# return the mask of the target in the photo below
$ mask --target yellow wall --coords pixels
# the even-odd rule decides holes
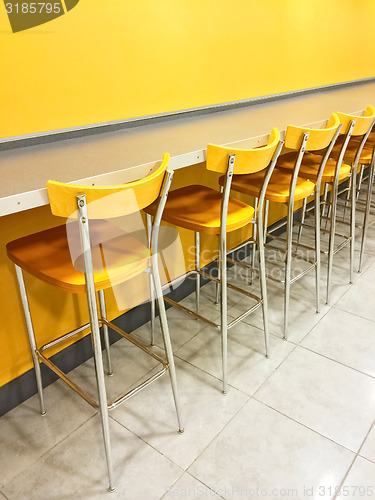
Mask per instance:
[[[81,0],[74,9],[49,23],[18,33],[11,33],[3,1],[0,5],[0,55],[2,76],[0,80],[0,138],[195,107],[374,76],[375,40],[373,33],[375,6],[373,0],[97,0]]]

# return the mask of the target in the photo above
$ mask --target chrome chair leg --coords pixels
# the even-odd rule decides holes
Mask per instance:
[[[151,346],[155,346],[155,317],[156,313],[155,308],[155,297],[154,284],[150,271],[149,276],[149,283],[150,305],[150,313],[151,335],[150,342]],[[149,248],[151,248],[151,244],[152,222],[152,216],[149,214],[147,214],[147,232]]]
[[[258,199],[257,196],[254,200],[255,220],[254,224],[253,225],[253,233],[252,238],[254,242],[252,246],[251,265],[251,266],[254,270],[255,266],[256,248],[257,247],[256,243],[257,239],[257,216],[256,216],[258,208]],[[253,283],[253,271],[251,271],[251,275],[250,277],[249,284],[252,285]]]
[[[269,208],[270,202],[271,201],[267,200],[265,202],[265,208],[264,225],[264,234],[263,238],[265,243],[266,241],[267,234],[268,224]]]
[[[332,269],[333,263],[334,249],[334,245],[336,225],[336,213],[337,205],[338,187],[335,182],[332,186],[331,195],[330,197],[331,201],[329,215],[330,213],[330,230],[329,234],[328,257],[327,275],[326,292],[326,304],[329,304],[330,300],[331,280]]]
[[[346,216],[346,212],[349,202],[350,204],[350,199],[352,187],[352,175],[354,171],[352,167],[352,172],[349,178],[347,191],[346,194],[344,207],[343,216],[343,220],[345,221]]]
[[[105,452],[108,472],[109,484],[109,490],[114,492],[113,468],[111,452],[108,407],[103,364],[100,337],[98,317],[95,296],[94,286],[92,282],[92,287],[88,286],[88,294],[87,292],[90,317],[91,331],[93,347],[95,367],[99,404]]]
[[[19,266],[15,265],[15,268],[19,286],[22,303],[24,311],[27,329],[30,345],[32,357],[35,373],[41,414],[44,415],[46,414],[44,403],[43,394],[43,390],[41,372],[40,365],[38,357],[36,353],[36,342],[30,311],[26,290],[24,282],[22,269]]]
[[[368,222],[370,211],[371,206],[372,192],[374,177],[374,167],[375,157],[374,155],[372,160],[369,173],[367,190],[366,197],[366,203],[364,217],[363,222],[361,244],[359,262],[358,272],[362,272],[362,265],[363,257],[366,241],[369,222]]]
[[[315,190],[315,252],[315,258],[316,266],[315,270],[316,288],[316,312],[319,313],[320,311],[320,279],[321,267],[320,242],[320,226],[321,222],[320,213],[320,186],[318,185]]]
[[[266,226],[264,227],[265,231],[263,231],[261,219],[263,214],[258,214],[259,220],[259,233],[258,237],[259,247],[259,268],[260,286],[262,302],[263,323],[264,327],[265,351],[265,357],[268,358],[269,356],[269,342],[268,319],[268,299],[267,295],[266,274],[265,256],[264,233],[266,233]]]
[[[293,202],[289,200],[288,207],[287,223],[286,246],[285,270],[284,299],[284,326],[283,339],[286,341],[287,337],[288,320],[289,312],[290,292],[291,270],[292,248],[293,215]]]
[[[220,282],[216,282],[215,287],[216,295],[215,300],[215,304],[219,304],[220,298]],[[219,280],[221,279],[220,268],[220,260],[219,258],[218,274],[218,278]]]
[[[303,203],[301,219],[301,225],[299,226],[297,240],[296,251],[297,253],[298,246],[300,242],[302,234],[303,226],[305,220],[307,203],[307,198],[304,198]]]
[[[110,348],[109,337],[108,326],[105,324],[102,325],[103,330],[105,347],[106,349],[108,369],[108,375],[112,376],[113,375],[113,371],[110,353]],[[107,320],[107,316],[105,299],[104,290],[99,290],[98,292],[100,308],[101,316],[104,320]]]
[[[195,260],[196,270],[199,271],[200,269],[200,234],[199,232],[195,232]],[[198,271],[196,274],[196,312],[199,313],[200,295],[200,275]]]
[[[166,355],[169,367],[169,373],[176,411],[179,429],[180,434],[184,432],[181,414],[176,373],[172,347],[169,332],[162,289],[158,270],[157,255],[153,255],[152,260],[151,273],[154,284],[156,297],[158,302],[160,322],[161,326]]]
[[[227,395],[227,272],[226,249],[226,236],[225,229],[221,232],[220,255],[220,293],[221,333],[222,364],[223,380],[223,386],[222,393]]]
[[[327,205],[328,197],[328,183],[325,183],[324,187],[323,200],[322,199],[321,215],[322,217],[327,215],[328,217],[328,209]]]
[[[354,275],[354,261],[355,239],[355,221],[356,199],[356,166],[352,169],[351,184],[351,205],[350,228],[350,283],[353,283]]]
[[[325,218],[326,216],[325,223],[325,230],[327,230],[328,222],[328,221],[331,217],[331,206],[333,197],[332,195],[333,185],[331,184],[331,191],[328,191],[329,186],[330,184],[326,182],[325,187],[326,192],[327,190],[327,195],[325,198],[325,204],[326,210],[324,214]]]
[[[358,180],[356,194],[356,199],[358,200],[362,184],[364,171],[365,167],[365,166],[363,163],[361,166],[359,179]]]

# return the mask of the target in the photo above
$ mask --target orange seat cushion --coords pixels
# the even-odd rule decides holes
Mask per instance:
[[[283,169],[274,168],[265,196],[266,200],[283,203],[288,202],[290,191],[291,173]],[[231,189],[238,192],[258,197],[260,196],[260,192],[264,182],[264,177],[267,170],[263,170],[254,174],[238,175],[233,175]],[[295,192],[295,200],[303,199],[311,195],[314,191],[315,186],[312,182],[298,177]],[[225,177],[221,177],[219,181],[221,185]]]
[[[17,265],[39,279],[50,284],[75,293],[86,293],[83,257],[81,249],[78,223],[74,222],[37,233],[32,234],[13,241],[7,244],[7,252],[10,259]],[[126,233],[120,228],[106,221],[89,220],[95,288],[99,290],[106,289],[129,279],[141,273],[148,267],[150,254],[148,248],[137,239]]]
[[[193,185],[175,190],[169,193],[162,217],[163,220],[176,226],[195,231],[212,234],[220,234],[220,221],[222,194],[214,189],[198,185]],[[252,221],[254,213],[254,208],[238,200],[230,198],[228,207],[227,228],[227,233],[245,226]],[[144,210],[148,213],[155,216],[158,204],[158,200]]]
[[[317,180],[318,171],[322,157],[312,153],[306,153],[303,158],[298,175],[298,176],[311,181],[315,183]],[[289,171],[293,171],[298,153],[296,152],[291,152],[279,157],[277,166]],[[323,172],[322,181],[325,182],[333,182],[335,174],[336,160],[328,159]],[[349,175],[351,170],[351,166],[343,163],[341,166],[339,176],[339,180],[346,179]]]

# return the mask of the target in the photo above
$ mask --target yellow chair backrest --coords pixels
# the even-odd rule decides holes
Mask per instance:
[[[326,128],[318,129],[288,125],[285,138],[285,147],[291,149],[297,150],[300,148],[302,140],[304,134],[308,132],[309,134],[308,140],[306,146],[306,151],[320,150],[328,147],[335,135],[340,124],[339,116],[333,112],[329,120]]]
[[[121,185],[111,186],[86,186],[56,182],[51,180],[47,182],[47,189],[52,213],[57,216],[69,218],[77,218],[77,202],[76,195],[84,193],[86,197],[87,208],[89,218],[96,219],[104,219],[118,217],[135,213],[149,205],[156,200],[160,193],[164,177],[170,158],[169,154],[164,154],[161,166],[152,174],[140,180]]]
[[[226,174],[228,166],[228,156],[231,154],[235,154],[234,174],[245,174],[254,173],[264,169],[269,165],[275,152],[280,140],[280,134],[278,128],[273,128],[270,135],[267,146],[251,149],[243,149],[220,146],[209,144],[207,148],[207,156],[206,167],[208,170]]]
[[[353,119],[356,123],[352,132],[352,136],[361,136],[367,133],[373,122],[375,118],[375,108],[369,104],[366,109],[363,116],[352,115],[339,112],[337,114],[343,126],[340,133],[342,134],[346,134],[348,130],[350,124]]]

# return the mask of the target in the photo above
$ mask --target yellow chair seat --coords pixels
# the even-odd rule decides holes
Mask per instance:
[[[287,203],[289,199],[290,184],[292,175],[288,172],[286,170],[275,168],[267,188],[265,199],[269,201]],[[264,181],[265,171],[261,171],[254,174],[242,175],[233,175],[231,188],[235,191],[257,197],[259,197]],[[311,195],[314,191],[315,185],[310,181],[299,178],[297,180],[295,195],[295,200],[303,199]],[[224,177],[221,177],[219,181],[221,185],[224,181]]]
[[[318,169],[320,164],[321,158],[313,153],[306,153],[303,158],[298,175],[298,176],[311,181],[315,183],[317,181]],[[298,152],[292,152],[281,156],[278,161],[278,167],[285,169],[289,171],[293,171]],[[329,159],[326,163],[322,178],[322,182],[334,182],[336,162],[335,160]],[[351,168],[350,165],[343,163],[340,169],[339,180],[345,179],[349,176]]]
[[[373,150],[375,143],[375,134],[371,133],[363,148],[360,158],[360,164],[369,165],[371,161]],[[347,147],[346,151],[344,156],[343,163],[352,164],[354,161],[358,146],[362,139],[362,137],[352,136]],[[340,153],[342,145],[345,139],[344,135],[338,136],[338,138],[331,152],[330,158],[337,159]],[[319,154],[323,155],[323,152],[316,152]]]
[[[74,222],[69,224],[69,239],[67,235],[67,224],[26,236],[8,243],[7,252],[10,259],[17,265],[39,279],[50,284],[74,293],[86,293],[84,270],[83,255],[78,255],[73,266],[69,245],[76,248],[79,244],[79,233],[78,224]],[[133,237],[125,233],[119,228],[105,221],[90,220],[90,235],[92,242],[92,254],[95,288],[100,291],[127,280],[143,272],[148,267],[150,254],[147,247]]]
[[[220,221],[222,194],[214,189],[198,185],[193,185],[175,190],[169,193],[163,214],[163,220],[174,225],[197,232],[213,234],[220,234]],[[227,232],[230,232],[240,228],[252,221],[254,213],[254,208],[238,200],[230,198],[228,207]],[[155,215],[158,201],[154,203],[144,210],[151,215]]]

